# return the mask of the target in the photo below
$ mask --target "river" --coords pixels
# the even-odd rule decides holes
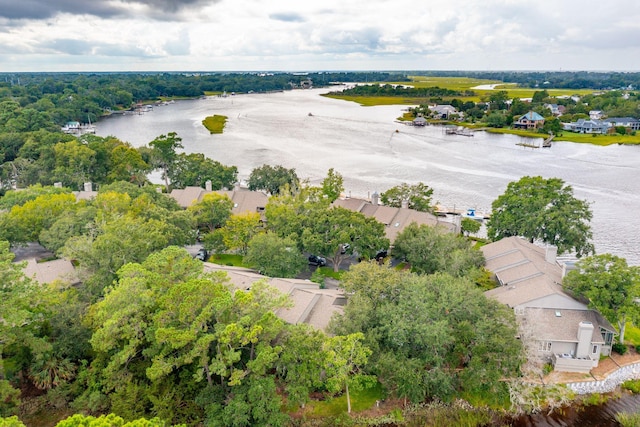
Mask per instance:
[[[573,187],[575,196],[589,202],[594,215],[591,222],[597,254],[607,252],[626,258],[630,265],[640,265],[640,229],[637,225],[640,208],[640,146],[599,146],[556,141],[551,148],[527,148],[516,144],[530,140],[516,136],[476,132],[473,137],[446,134],[438,126],[414,127],[395,122],[406,106],[362,107],[355,103],[319,96],[328,89],[311,89],[268,94],[252,94],[179,101],[140,115],[113,116],[97,122],[97,135],[112,135],[137,147],[147,144],[159,135],[174,131],[180,136],[186,152],[199,152],[224,164],[237,166],[240,179],[247,179],[253,168],[266,164],[295,168],[298,176],[314,184],[320,183],[330,167],[344,176],[346,194],[355,197],[366,197],[375,191],[380,192],[398,184],[423,182],[434,189],[434,201],[446,206],[466,209],[472,207],[479,212],[489,212],[492,201],[504,192],[508,183],[527,175],[560,178]],[[205,117],[214,114],[226,115],[229,119],[223,134],[211,135],[200,123]]]

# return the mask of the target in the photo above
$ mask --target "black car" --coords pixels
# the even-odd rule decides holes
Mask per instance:
[[[326,266],[326,259],[320,256],[315,255],[311,255],[308,257],[308,261],[309,265],[322,266]]]
[[[208,257],[208,253],[206,249],[202,248],[198,251],[198,252],[194,257],[194,258],[204,262],[205,261],[206,261]]]

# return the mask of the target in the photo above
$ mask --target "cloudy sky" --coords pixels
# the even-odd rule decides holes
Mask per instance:
[[[0,0],[0,71],[89,71],[276,70],[280,71],[453,69],[470,70],[601,70],[640,71],[640,2],[636,0],[443,0],[57,0]]]

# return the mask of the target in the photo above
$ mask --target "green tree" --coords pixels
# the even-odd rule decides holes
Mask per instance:
[[[363,344],[364,336],[362,333],[354,333],[346,336],[334,336],[325,341],[324,351],[326,352],[326,358],[327,386],[328,390],[335,393],[345,390],[347,402],[347,412],[351,414],[350,385],[352,390],[357,391],[363,387],[372,386],[375,382],[375,377],[364,375],[362,370],[366,364],[369,357],[372,353],[370,349]]]
[[[14,205],[9,212],[5,214],[3,220],[7,225],[0,232],[0,237],[9,240],[13,243],[20,243],[35,242],[43,230],[50,228],[53,223],[57,220],[59,216],[68,211],[75,210],[77,207],[75,195],[68,193],[62,193],[58,194],[42,195],[34,199],[26,202],[22,205]]]
[[[140,185],[146,183],[146,174],[150,168],[148,164],[143,159],[139,151],[132,147],[123,144],[117,146],[109,153],[110,161],[110,169],[106,177],[108,182],[122,181],[131,182]]]
[[[181,142],[182,140],[177,134],[176,132],[171,132],[166,135],[160,135],[148,144],[152,149],[153,156],[157,165],[163,169],[163,175],[165,182],[165,187],[167,194],[169,191],[169,178],[178,155],[175,150],[184,148]]]
[[[288,325],[283,332],[281,339],[281,343],[283,350],[277,362],[276,367],[278,375],[283,381],[288,401],[302,406],[309,401],[311,391],[324,390],[324,367],[327,356],[323,347],[327,337],[324,333],[307,324]]]
[[[469,236],[470,234],[474,234],[478,232],[479,231],[481,227],[481,222],[477,221],[470,218],[464,217],[461,220],[461,230],[464,235]]]
[[[80,207],[75,210],[68,210],[62,213],[49,228],[44,228],[40,233],[38,240],[44,247],[57,254],[64,246],[67,240],[72,237],[94,232],[96,226],[94,221],[98,211],[92,206],[85,207]]]
[[[473,270],[482,266],[484,262],[484,257],[480,251],[473,248],[468,240],[460,236],[449,232],[445,229],[426,225],[419,225],[412,223],[403,230],[396,238],[392,252],[396,258],[405,259],[410,263],[413,271],[425,274],[432,274],[438,272],[445,272],[457,277],[462,277],[468,274]]]
[[[435,398],[446,401],[451,399],[458,393],[471,393],[478,396],[509,396],[503,379],[515,376],[522,359],[522,348],[516,337],[516,327],[513,312],[509,308],[489,299],[466,278],[455,278],[446,274],[422,275],[392,269],[387,266],[371,262],[354,265],[344,276],[342,281],[348,300],[343,316],[333,319],[331,332],[341,335],[362,332],[365,338],[364,344],[373,350],[367,366],[369,371],[377,374],[379,380],[391,394],[416,403]]]
[[[9,210],[14,206],[19,205],[23,205],[27,202],[35,199],[39,196],[43,195],[67,193],[71,193],[71,189],[65,187],[61,188],[50,186],[42,186],[40,183],[20,190],[11,190],[6,192],[2,198],[0,198],[0,209],[5,209]]]
[[[192,213],[199,227],[206,227],[211,232],[223,226],[231,216],[231,211],[233,208],[233,202],[229,197],[223,194],[213,193],[205,195],[202,200],[191,205],[187,210]]]
[[[63,142],[56,144],[53,148],[55,163],[55,168],[52,173],[52,176],[55,181],[61,181],[63,185],[81,188],[84,182],[91,182],[92,175],[92,171],[96,163],[96,152],[77,140],[67,142]]]
[[[212,189],[217,190],[227,188],[231,188],[237,180],[237,167],[233,166],[224,166],[220,162],[212,160],[199,153],[194,153],[188,154],[181,153],[177,157],[173,167],[170,172],[170,180],[174,188],[184,188],[188,186],[193,186],[204,187],[207,181],[211,181]]]
[[[341,174],[336,171],[332,168],[330,168],[325,178],[322,182],[322,192],[329,200],[331,202],[335,201],[340,195],[344,189],[343,178]]]
[[[533,177],[525,176],[518,181],[509,183],[505,192],[492,202],[492,213],[487,225],[489,239],[496,240],[512,236],[521,236],[533,241],[538,240],[557,246],[559,253],[574,251],[580,257],[594,252],[593,245],[590,241],[592,234],[589,223],[592,217],[592,213],[587,202],[574,197],[572,187],[565,184],[563,180],[556,178],[545,179],[539,176]]]
[[[17,416],[11,416],[13,417],[5,418],[0,418],[0,427],[26,427],[18,418]]]
[[[324,256],[333,263],[334,271],[338,272],[342,262],[355,252],[366,258],[372,258],[378,251],[389,247],[389,240],[385,237],[384,226],[373,218],[364,216],[363,214],[340,207],[333,207],[316,213],[313,217],[309,218],[304,222],[301,239],[303,247],[307,252]],[[348,250],[344,248],[344,243],[349,244]]]
[[[56,424],[56,427],[167,427],[170,425],[156,417],[149,420],[143,418],[128,422],[119,416],[112,413],[107,415],[102,415],[98,417],[87,415],[76,414]],[[185,423],[180,425],[176,425],[173,427],[186,427]]]
[[[242,254],[246,254],[250,240],[260,231],[260,214],[253,212],[232,215],[223,226],[215,232],[220,234],[224,244],[227,249],[233,251],[237,251]]]
[[[289,187],[292,190],[297,191],[299,184],[299,180],[295,171],[295,169],[287,169],[282,166],[271,166],[266,164],[264,165],[253,169],[248,180],[248,186],[251,191],[262,190],[266,191],[272,195],[278,195],[285,187]]]
[[[256,269],[265,275],[272,277],[292,278],[297,276],[307,264],[307,263],[299,250],[295,241],[290,238],[281,238],[272,232],[263,233],[257,234],[249,241],[247,254],[244,259],[244,263]]]
[[[532,104],[537,104],[545,102],[549,98],[549,94],[546,89],[541,91],[535,91],[532,98]]]
[[[638,302],[640,295],[640,267],[634,266],[628,266],[625,259],[609,254],[602,254],[588,257],[580,260],[576,265],[576,269],[569,272],[563,280],[563,286],[578,295],[589,300],[589,307],[599,311],[603,316],[613,324],[617,324],[619,332],[619,343],[624,344],[625,329],[627,322],[636,323],[640,318],[640,306]]]
[[[499,112],[492,112],[487,116],[486,120],[487,126],[497,128],[501,128],[505,126],[506,124],[506,119],[505,115]]]
[[[44,308],[43,304],[46,297],[47,288],[43,288],[25,276],[22,263],[13,263],[14,255],[9,249],[9,242],[0,240],[0,311],[2,318],[0,325],[0,416],[11,415],[19,402],[18,398],[19,392],[14,389],[9,381],[5,364],[6,350],[14,346],[18,347],[13,349],[15,354],[11,364],[14,370],[20,371],[26,363],[25,357],[29,352],[38,353],[46,350],[50,347],[46,341],[40,337],[39,331],[42,326]]]
[[[406,183],[393,187],[381,194],[381,200],[384,205],[395,207],[402,207],[403,203],[407,203],[408,208],[424,212],[433,212],[432,199],[433,189],[421,182],[413,185],[410,185]]]

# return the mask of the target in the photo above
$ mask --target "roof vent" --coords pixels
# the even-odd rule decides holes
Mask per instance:
[[[561,312],[558,310],[555,311],[555,316],[557,317],[561,317]]]

